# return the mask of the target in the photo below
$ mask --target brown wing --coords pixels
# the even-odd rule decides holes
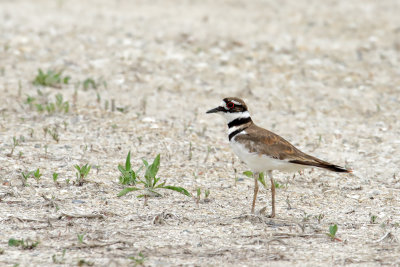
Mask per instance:
[[[297,164],[319,167],[338,172],[350,172],[344,168],[319,159],[309,155],[299,150],[283,138],[276,134],[253,124],[245,130],[248,135],[236,135],[235,140],[244,144],[247,149],[252,153],[265,154],[277,159],[284,160]]]

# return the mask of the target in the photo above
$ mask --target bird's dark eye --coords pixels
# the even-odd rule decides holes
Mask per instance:
[[[227,105],[228,108],[231,109],[235,107],[233,106],[235,106],[233,102],[228,102]]]

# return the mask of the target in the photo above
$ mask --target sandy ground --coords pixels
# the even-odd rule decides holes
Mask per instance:
[[[397,0],[365,1],[122,1],[16,1],[0,0],[0,266],[37,266],[70,265],[121,266],[140,264],[129,258],[144,255],[143,265],[154,266],[176,265],[203,266],[267,266],[400,265],[400,121],[400,4]],[[276,180],[284,187],[277,190],[277,217],[271,220],[264,215],[249,215],[254,182],[241,174],[248,168],[234,156],[228,145],[225,121],[215,115],[206,115],[205,111],[218,105],[224,96],[237,96],[245,98],[256,123],[278,133],[307,153],[354,169],[354,175],[343,175],[315,169],[297,175],[275,172]],[[169,184],[183,186],[195,195],[196,188],[210,189],[210,196],[197,205],[195,200],[176,193],[163,191],[163,197],[150,198],[146,207],[134,192],[118,199],[117,194],[123,187],[118,182],[118,164],[123,163],[130,149],[135,170],[143,157],[150,160],[161,153],[160,177]],[[39,69],[62,69],[72,80],[59,88],[33,86],[32,82]],[[61,94],[70,105],[70,112],[41,113],[26,103],[27,97],[54,101],[55,94]],[[74,165],[88,163],[93,166],[84,186],[76,186]],[[40,241],[34,249],[7,246],[10,238]],[[22,185],[21,172],[38,169],[43,175],[39,182],[29,177],[27,186]],[[270,205],[270,191],[263,189],[258,198],[257,210]],[[90,77],[100,84],[98,88],[85,90],[78,83]],[[342,241],[332,241],[326,234],[333,223],[338,225],[337,237]],[[45,133],[44,128],[55,129],[59,135],[59,143]],[[52,180],[52,172],[59,172],[58,187]],[[11,156],[13,136],[20,142]],[[111,111],[112,101],[119,110]],[[83,243],[78,241],[78,235],[83,235]]]

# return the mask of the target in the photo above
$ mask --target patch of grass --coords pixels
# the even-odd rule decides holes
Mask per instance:
[[[55,102],[51,102],[48,100],[46,95],[44,95],[38,91],[40,98],[40,100],[31,96],[27,96],[27,98],[26,102],[32,110],[34,106],[38,112],[42,112],[47,111],[48,114],[52,114],[56,112],[61,112],[68,113],[69,111],[69,106],[70,106],[68,101],[64,101],[62,94],[56,94],[55,98]]]
[[[204,195],[205,199],[209,199],[208,198],[210,194],[210,190],[208,189],[207,188],[204,192]]]
[[[29,105],[31,107],[32,107],[34,103],[36,100],[37,99],[31,96],[27,95],[27,98],[25,103]]]
[[[59,174],[55,172],[52,174],[53,180],[53,182],[56,184],[58,184],[58,178]]]
[[[197,194],[196,199],[196,203],[198,207],[199,205],[201,194],[201,188],[197,188],[196,192]]]
[[[39,167],[37,170],[33,172],[33,175],[34,177],[37,182],[38,184],[39,182],[39,181],[42,175],[40,172]]]
[[[20,145],[20,140],[19,140],[14,136],[13,135],[12,144],[11,150],[9,154],[7,154],[8,157],[12,157],[12,156],[14,152],[16,147]]]
[[[96,83],[94,79],[90,78],[88,78],[84,80],[82,84],[84,89],[84,90],[88,90],[89,88],[96,89],[98,88],[98,84]]]
[[[27,179],[33,175],[33,171],[25,171],[27,172],[22,172],[21,174],[22,178],[23,186],[28,186],[27,180],[29,180]]]
[[[54,129],[46,128],[47,132],[53,139],[55,141],[58,143],[60,139],[58,132],[56,127],[52,128]]]
[[[79,243],[82,244],[86,243],[83,241],[85,234],[77,234],[77,238]]]
[[[8,241],[8,246],[13,247],[20,247],[25,250],[28,250],[33,249],[37,247],[39,243],[39,241],[33,241],[29,239],[26,240],[22,239],[18,239],[10,238]]]
[[[197,206],[199,206],[199,204],[201,197],[201,188],[197,188],[196,192],[196,196],[195,198]],[[210,190],[209,189],[205,189],[207,190],[204,190],[204,197],[203,201],[205,202],[209,202],[209,199],[208,198],[210,194]]]
[[[76,184],[79,186],[83,185],[84,181],[84,180],[88,175],[90,171],[91,167],[90,165],[86,164],[81,166],[77,165],[74,165],[74,167],[77,171],[76,176],[77,177]]]
[[[191,195],[187,190],[182,187],[166,185],[166,182],[160,182],[160,178],[157,178],[156,176],[158,172],[160,164],[160,154],[158,154],[151,165],[146,160],[142,159],[143,164],[145,169],[144,177],[141,177],[136,174],[136,184],[142,186],[128,187],[124,188],[123,190],[119,192],[118,197],[123,196],[130,192],[135,191],[144,191],[144,193],[138,196],[139,198],[144,197],[145,201],[144,202],[145,206],[147,203],[147,198],[150,196],[161,196],[161,194],[157,192],[160,189],[166,189],[181,193],[185,195],[190,197]]]
[[[33,82],[34,85],[39,86],[43,86],[54,87],[58,88],[61,87],[61,84],[68,84],[70,79],[70,76],[66,76],[62,77],[62,71],[49,70],[45,73],[42,69],[38,69],[38,73]]]
[[[326,216],[324,214],[320,214],[316,216],[316,218],[319,224],[320,222],[321,224],[322,219]]]
[[[65,111],[63,112],[68,113],[69,109],[69,102],[63,100],[63,96],[60,94],[56,94],[55,99],[56,97],[56,101],[55,104],[58,110],[61,111]]]
[[[140,264],[140,266],[144,265],[144,260],[145,262],[146,258],[142,253],[143,252],[139,252],[138,256],[136,257],[128,257],[129,259],[133,261],[134,266],[139,266]]]

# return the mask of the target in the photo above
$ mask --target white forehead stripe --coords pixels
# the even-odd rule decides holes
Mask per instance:
[[[230,101],[236,105],[241,105],[241,103],[237,101],[234,100]]]

